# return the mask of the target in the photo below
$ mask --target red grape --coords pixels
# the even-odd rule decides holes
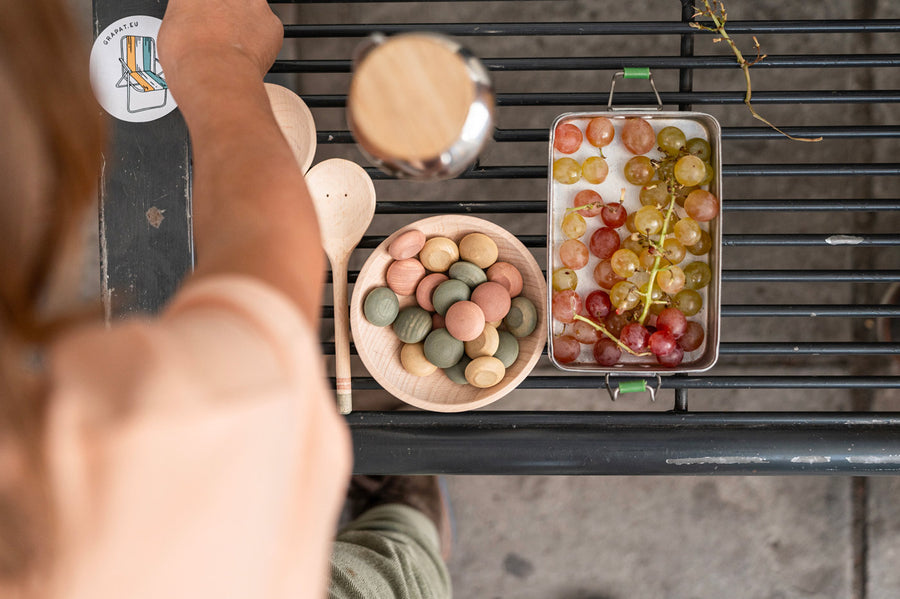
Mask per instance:
[[[588,142],[597,147],[603,147],[607,145],[613,140],[615,133],[614,127],[611,120],[605,117],[595,117],[588,124],[585,132]]]
[[[603,260],[609,259],[615,251],[619,249],[620,243],[619,235],[614,228],[607,227],[601,227],[591,235],[589,246],[591,253]]]
[[[661,355],[657,355],[657,360],[662,366],[673,367],[678,365],[682,362],[684,355],[684,351],[676,344],[673,351],[667,354]]]
[[[618,201],[604,205],[602,209],[600,215],[605,225],[614,229],[622,226],[627,219],[628,214],[625,208]]]
[[[624,280],[624,279],[615,273],[612,268],[611,263],[608,259],[599,262],[595,268],[593,273],[595,282],[601,287],[608,290],[612,288],[617,283]]]
[[[588,316],[598,320],[602,319],[608,315],[612,309],[611,303],[608,294],[601,290],[594,290],[585,299],[584,306]]]
[[[565,154],[570,154],[578,150],[581,145],[583,137],[581,130],[576,126],[570,123],[562,123],[556,129],[554,135],[554,147],[559,151]]]
[[[657,317],[656,325],[659,330],[668,332],[675,339],[679,339],[685,334],[688,324],[685,316],[681,311],[674,307],[664,308]]]
[[[565,291],[554,292],[552,300],[552,313],[554,318],[563,323],[570,323],[574,322],[574,316],[582,311],[582,300],[578,294],[573,290],[563,290]]]
[[[705,335],[703,328],[699,323],[692,321],[688,321],[686,327],[685,332],[677,341],[679,347],[686,351],[693,351],[699,348],[703,343]]]
[[[639,118],[627,118],[622,131],[622,141],[626,148],[634,154],[644,154],[653,149],[656,141],[656,137],[651,126],[646,120]]]
[[[605,318],[604,322],[606,329],[612,334],[617,337],[619,337],[623,329],[629,322],[628,316],[625,314],[620,314],[614,311],[613,311]]]
[[[590,324],[581,320],[576,320],[572,329],[574,337],[582,344],[593,344],[597,342],[600,337],[599,331]]]
[[[619,336],[621,342],[635,352],[639,353],[646,350],[649,341],[650,333],[645,327],[637,323],[630,323],[623,328]]]
[[[671,353],[676,348],[676,339],[667,331],[660,331],[658,330],[650,335],[648,345],[651,352],[658,356]]]
[[[579,356],[581,352],[581,345],[575,338],[569,335],[556,336],[553,340],[553,355],[557,362],[564,364],[575,361]]]
[[[576,270],[580,269],[587,265],[589,258],[588,248],[580,241],[576,239],[569,239],[560,246],[560,259],[563,264],[568,267]]]
[[[604,337],[597,342],[593,348],[593,352],[594,358],[599,365],[604,366],[612,366],[618,363],[621,356],[621,350],[616,343],[609,339]]]
[[[719,203],[716,197],[711,193],[707,191],[698,189],[691,192],[687,197],[684,204],[684,208],[688,215],[696,221],[701,222],[710,221],[718,215],[719,211]]]
[[[602,203],[603,201],[601,195],[593,190],[587,189],[579,192],[574,196],[573,203],[574,207],[583,206],[589,204],[598,204],[594,207],[580,210],[576,212],[586,218],[600,215],[603,208]]]

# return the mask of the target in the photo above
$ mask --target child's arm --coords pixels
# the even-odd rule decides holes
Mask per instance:
[[[187,122],[193,149],[193,220],[197,260],[194,278],[227,273],[251,275],[283,291],[297,304],[310,323],[318,321],[325,268],[315,212],[302,175],[272,113],[262,80],[281,46],[283,28],[264,0],[170,0],[159,38],[159,52],[170,88]]]

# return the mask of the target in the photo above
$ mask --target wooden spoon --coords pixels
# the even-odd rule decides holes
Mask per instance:
[[[334,296],[335,359],[337,398],[341,414],[348,414],[352,409],[349,340],[349,310],[347,286],[347,268],[350,255],[361,239],[373,219],[376,203],[376,195],[372,180],[362,167],[350,161],[342,159],[329,159],[314,166],[306,175],[306,182],[316,208],[323,247],[331,264]]]
[[[280,85],[265,83],[265,87],[269,101],[277,122],[290,147],[299,166],[304,173],[308,170],[313,160],[317,145],[315,124],[311,111],[302,99],[292,91]]]

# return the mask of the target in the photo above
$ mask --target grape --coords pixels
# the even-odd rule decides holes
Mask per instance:
[[[663,309],[657,317],[656,324],[658,330],[667,332],[675,339],[681,338],[685,333],[688,323],[684,314],[679,309],[672,307]]]
[[[684,352],[677,344],[671,353],[663,355],[658,355],[657,360],[662,366],[673,367],[678,365],[683,361]]]
[[[651,270],[655,262],[656,255],[656,251],[649,248],[643,248],[639,255],[639,265],[642,270],[647,271]]]
[[[705,140],[701,138],[691,138],[686,142],[685,147],[687,151],[704,161],[709,161],[711,154],[710,144]]]
[[[668,205],[668,194],[665,183],[659,182],[653,182],[643,187],[639,195],[640,202],[644,206],[654,206],[658,208]]]
[[[708,264],[701,262],[694,262],[687,265],[684,270],[685,278],[685,288],[696,290],[705,287],[709,284],[712,278],[712,274]]]
[[[654,206],[644,206],[636,212],[634,224],[640,232],[651,235],[659,233],[663,227],[664,216],[662,212]]]
[[[690,218],[684,218],[675,223],[674,230],[675,237],[685,246],[695,245],[700,240],[701,234],[701,229],[697,222]]]
[[[570,268],[558,268],[553,272],[552,279],[552,283],[553,289],[557,291],[570,290],[574,290],[577,286],[578,280],[577,273]]]
[[[685,201],[684,208],[690,217],[699,222],[706,222],[711,220],[717,216],[719,212],[719,203],[716,197],[710,192],[703,190],[695,190],[688,195]]]
[[[579,192],[574,196],[573,203],[574,207],[582,206],[590,204],[597,204],[595,207],[578,210],[577,213],[582,216],[587,218],[596,216],[600,214],[603,207],[602,204],[603,200],[600,194],[593,190],[586,189]]]
[[[656,137],[651,126],[646,120],[639,118],[627,118],[622,130],[622,141],[625,147],[633,154],[644,154],[653,149],[656,139]]]
[[[651,352],[657,356],[669,354],[676,348],[676,339],[667,331],[662,331],[658,330],[650,335],[648,345]]]
[[[659,146],[665,153],[673,156],[678,154],[679,150],[686,145],[686,136],[678,127],[668,126],[660,130],[657,136],[657,142]]]
[[[589,183],[596,184],[602,183],[607,177],[609,170],[606,160],[600,157],[593,156],[586,159],[582,165],[582,175]]]
[[[635,352],[640,353],[646,350],[649,341],[650,335],[649,331],[643,326],[637,323],[630,323],[623,328],[619,337],[621,342]]]
[[[620,246],[621,249],[627,249],[637,254],[643,251],[644,247],[639,239],[632,237],[634,236],[628,235],[622,242]]]
[[[674,295],[680,291],[685,287],[686,275],[680,267],[672,265],[665,270],[660,271],[657,276],[657,281],[662,291],[670,295]]]
[[[553,163],[553,178],[557,181],[563,184],[573,184],[579,180],[581,176],[581,165],[573,159],[568,157],[564,157],[557,160]]]
[[[652,164],[650,159],[646,156],[635,156],[628,160],[624,167],[624,175],[627,181],[632,184],[642,186],[647,184],[652,178],[655,172],[655,169]]]
[[[600,339],[600,332],[590,324],[580,320],[576,320],[572,328],[572,335],[582,344],[594,344]]]
[[[674,168],[675,160],[671,159],[663,160],[656,168],[656,177],[660,182],[671,181],[674,176]]]
[[[613,335],[617,337],[621,334],[622,329],[629,323],[629,317],[625,314],[620,314],[613,310],[605,319],[604,322],[606,329]]]
[[[698,187],[694,186],[684,187],[686,186],[680,186],[675,189],[674,193],[676,201],[678,205],[683,207],[685,203],[686,199],[690,193],[698,189]]]
[[[609,293],[611,304],[616,308],[618,312],[623,312],[631,309],[637,306],[641,298],[639,291],[634,283],[626,280],[616,283],[612,288]]]
[[[560,291],[554,293],[552,299],[552,313],[554,318],[559,321],[567,324],[575,321],[574,316],[581,312],[583,306],[581,298],[574,290],[569,289]]]
[[[584,299],[584,307],[588,316],[594,319],[599,320],[607,316],[612,311],[612,305],[608,294],[601,290],[594,290]]]
[[[602,208],[600,216],[605,225],[614,229],[622,226],[626,222],[628,215],[626,210],[619,202],[613,202],[608,204],[607,204]]]
[[[598,365],[605,366],[614,366],[619,362],[621,355],[621,350],[614,341],[604,337],[597,342],[593,348],[593,356]]]
[[[706,175],[706,171],[704,163],[700,158],[692,155],[689,155],[679,158],[674,167],[674,175],[677,182],[686,186],[694,186],[699,184]]]
[[[596,147],[605,147],[613,140],[615,133],[614,127],[611,120],[605,117],[597,117],[588,122],[586,129],[586,135],[588,142]]]
[[[677,293],[673,299],[675,307],[687,316],[692,316],[698,313],[702,307],[702,298],[698,292],[690,289],[684,289]]]
[[[706,174],[703,180],[698,184],[702,186],[705,185],[709,185],[712,181],[714,177],[715,173],[713,168],[710,163],[706,162],[704,163],[706,171]]]
[[[625,223],[626,229],[632,233],[638,232],[635,224],[634,223],[634,218],[637,212],[630,212],[627,217]]]
[[[657,301],[661,300],[664,296],[663,292],[658,285],[658,284],[655,280],[654,282],[650,298],[651,297],[651,301]],[[640,285],[639,290],[642,297],[645,297],[648,290],[649,280]]]
[[[663,244],[663,256],[672,264],[678,264],[684,259],[686,252],[685,246],[675,238],[667,238]]]
[[[569,335],[563,335],[553,338],[553,356],[558,363],[565,364],[575,361],[579,356],[581,352],[581,346],[578,340]]]
[[[712,240],[709,234],[705,231],[701,231],[701,238],[696,244],[685,247],[692,255],[703,255],[709,252],[712,246]]]
[[[698,322],[689,321],[686,325],[685,331],[681,337],[677,341],[678,345],[685,351],[689,352],[698,349],[703,343],[705,334],[702,326]]]
[[[617,283],[623,280],[622,278],[615,274],[608,259],[599,262],[595,268],[593,273],[595,282],[601,287],[605,289],[610,289]]]
[[[618,248],[619,250],[620,242],[619,234],[614,229],[607,227],[601,227],[592,234],[589,245],[591,253],[602,260],[609,259]]]
[[[583,217],[577,211],[567,214],[563,219],[561,225],[562,232],[570,239],[577,239],[584,235],[586,231],[586,223]]]
[[[639,260],[637,255],[632,251],[628,249],[619,249],[610,257],[610,263],[615,273],[623,278],[627,278],[633,275],[639,266]]]
[[[587,246],[577,239],[570,239],[562,243],[560,250],[560,258],[562,263],[569,268],[577,270],[587,265],[589,258],[589,252]]]
[[[568,123],[564,123],[557,126],[554,135],[554,147],[559,151],[565,154],[570,154],[578,150],[581,145],[583,137],[581,130],[573,124]]]

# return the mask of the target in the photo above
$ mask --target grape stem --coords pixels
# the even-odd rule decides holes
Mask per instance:
[[[671,219],[676,201],[676,194],[670,193],[668,200],[668,206],[660,233],[659,242],[654,242],[651,238],[650,242],[652,246],[658,250],[652,266],[649,272],[649,279],[647,283],[647,290],[643,295],[643,309],[638,322],[643,326],[649,314],[650,306],[654,301],[652,297],[653,289],[657,275],[661,270],[660,265],[664,252],[663,244],[668,232],[668,226]]]
[[[708,17],[712,22],[713,26],[693,22],[689,23],[692,28],[717,33],[720,37],[713,39],[714,43],[724,41],[728,44],[735,56],[739,65],[743,72],[746,84],[746,90],[744,102],[754,118],[761,121],[791,140],[805,142],[816,142],[821,141],[823,137],[813,138],[806,138],[793,136],[783,131],[756,112],[751,103],[751,82],[749,68],[766,58],[766,54],[760,54],[760,45],[755,36],[753,38],[757,56],[752,62],[748,62],[724,28],[727,20],[727,15],[724,3],[720,0],[702,0],[706,10],[696,8],[693,17]]]
[[[633,356],[642,357],[651,356],[652,352],[643,352],[639,353],[634,351],[622,342],[607,329],[602,325],[580,315],[576,314],[573,318],[587,323],[603,334],[615,343],[622,349]]]

